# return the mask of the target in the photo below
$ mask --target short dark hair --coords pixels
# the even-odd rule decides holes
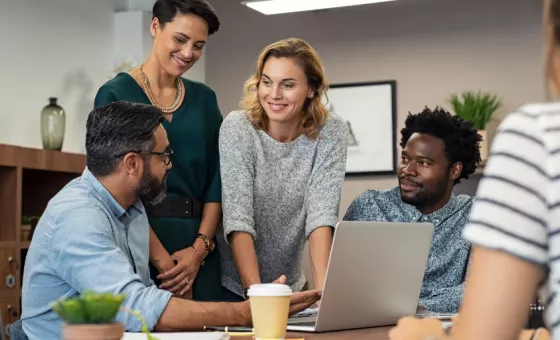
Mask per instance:
[[[161,111],[152,105],[131,103],[122,101],[116,101],[94,109],[89,115],[86,124],[86,161],[88,169],[95,175],[101,177],[109,175],[113,172],[123,156],[130,152],[151,152],[155,145],[154,132],[163,120],[163,115]]]
[[[400,145],[403,149],[413,133],[421,133],[431,135],[444,141],[445,147],[445,154],[450,162],[450,166],[460,161],[463,167],[460,176],[456,179],[455,184],[459,183],[462,178],[468,179],[469,176],[474,173],[478,164],[481,160],[480,153],[480,144],[482,137],[477,131],[472,123],[464,120],[460,116],[453,115],[437,106],[433,111],[426,107],[423,111],[413,116],[410,112],[405,122],[405,126],[401,131],[401,141]]]
[[[178,12],[185,14],[191,14],[199,16],[207,22],[208,26],[208,34],[211,35],[218,31],[220,27],[220,21],[213,7],[205,0],[157,0],[154,5],[152,10],[153,18],[157,18],[162,27],[167,23],[173,21]]]

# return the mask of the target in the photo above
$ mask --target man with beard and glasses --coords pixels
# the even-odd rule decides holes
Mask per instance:
[[[470,255],[470,246],[460,235],[466,223],[475,197],[453,194],[454,185],[475,172],[480,159],[479,145],[482,138],[472,124],[437,107],[433,110],[426,108],[420,113],[415,115],[409,114],[401,131],[401,141],[402,153],[398,171],[399,186],[388,190],[369,190],[358,196],[351,204],[344,218],[348,221],[401,222],[426,222],[433,223],[435,227],[423,283],[419,300],[419,308],[438,313],[457,313],[463,293]]]
[[[74,297],[87,290],[127,295],[123,306],[140,312],[147,323],[149,329],[173,331],[200,329],[204,326],[250,325],[251,321],[249,303],[207,303],[172,297],[173,293],[158,288],[150,278],[149,261],[149,226],[143,203],[156,204],[165,197],[165,178],[170,167],[172,154],[166,132],[161,124],[163,117],[161,111],[150,105],[121,102],[113,102],[92,111],[88,117],[86,139],[87,167],[81,176],[68,184],[50,201],[37,226],[27,256],[24,270],[22,300],[22,321],[11,327],[12,339],[61,339],[62,320],[51,310],[50,303],[63,297]],[[302,310],[319,299],[320,291],[294,293],[291,298],[291,313]],[[129,313],[119,313],[116,320],[124,324],[127,331],[141,331],[141,323]],[[276,281],[284,283],[287,278],[283,276]]]

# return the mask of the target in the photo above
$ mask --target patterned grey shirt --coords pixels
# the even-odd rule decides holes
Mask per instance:
[[[432,222],[435,226],[427,266],[423,282],[419,301],[419,305],[433,312],[442,313],[457,313],[463,295],[464,281],[467,271],[469,259],[470,247],[469,243],[462,238],[461,234],[464,227],[468,223],[468,218],[474,198],[466,195],[453,195],[444,207],[428,215],[424,215],[413,206],[405,203],[401,200],[400,189],[396,187],[392,189],[380,191],[370,190],[363,193],[354,200],[348,209],[344,219],[348,221],[410,222]]]

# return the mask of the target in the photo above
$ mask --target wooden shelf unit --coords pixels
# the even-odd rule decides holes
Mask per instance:
[[[86,155],[29,148],[0,144],[0,308],[3,325],[11,324],[19,318],[21,309],[21,288],[25,258],[30,242],[22,239],[21,222],[23,216],[41,216],[49,200],[65,185],[71,180],[81,175],[86,165]],[[16,283],[12,286],[8,286],[6,278],[12,274]]]

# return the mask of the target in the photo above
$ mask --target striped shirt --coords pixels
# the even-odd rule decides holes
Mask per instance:
[[[469,224],[465,227],[464,236],[470,242],[481,247],[504,251],[514,256],[550,269],[543,291],[548,293],[545,322],[553,334],[553,339],[560,339],[560,299],[556,298],[560,289],[560,103],[528,105],[509,115],[500,126],[492,147],[492,151],[477,193],[477,201],[473,206]]]

